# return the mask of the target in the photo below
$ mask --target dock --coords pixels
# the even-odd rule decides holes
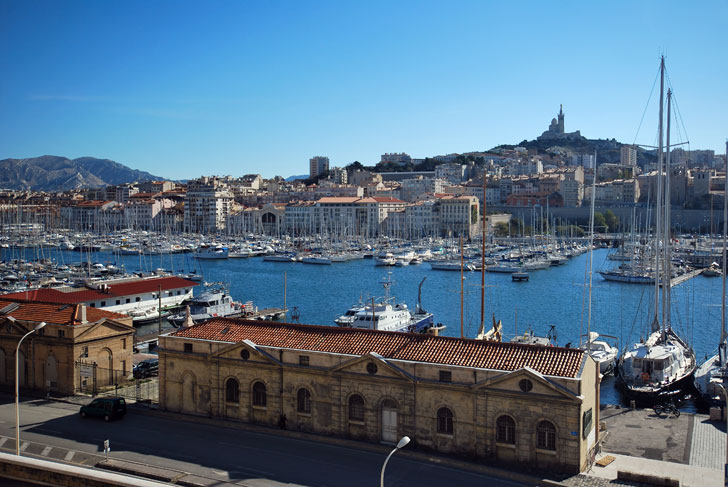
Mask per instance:
[[[701,274],[704,269],[696,269],[676,277],[671,280],[671,287],[676,286],[693,278]],[[662,287],[662,284],[659,285]]]
[[[267,321],[274,320],[279,320],[285,317],[288,311],[287,309],[281,308],[264,308],[266,309],[259,310],[254,313],[246,315],[242,318],[246,319],[261,320]]]

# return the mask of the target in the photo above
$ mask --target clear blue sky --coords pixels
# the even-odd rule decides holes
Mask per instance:
[[[564,104],[567,131],[580,129],[586,137],[633,141],[655,77],[660,53],[664,54],[692,149],[707,148],[723,153],[728,129],[728,1],[527,2],[491,1],[342,1],[320,2],[296,1],[0,1],[0,159],[33,157],[45,154],[106,158],[174,180],[209,175],[260,173],[265,177],[308,173],[308,158],[325,154],[335,166],[357,161],[373,165],[384,152],[406,152],[415,157],[488,149],[496,145],[536,138]],[[656,107],[649,110],[637,141],[648,144],[655,142]]]

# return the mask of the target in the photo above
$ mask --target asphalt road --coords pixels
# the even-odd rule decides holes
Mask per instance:
[[[103,441],[109,438],[111,446],[110,457],[179,470],[207,477],[259,486],[276,486],[280,485],[369,487],[378,485],[380,470],[387,453],[204,424],[199,424],[137,413],[132,410],[121,420],[109,423],[96,419],[81,419],[76,405],[38,400],[24,400],[20,404],[21,440],[77,453],[77,458],[83,457],[83,453],[103,454]],[[524,484],[409,458],[395,454],[387,465],[385,483],[389,487],[453,486],[508,487]],[[12,438],[16,435],[13,397],[0,394],[0,435]],[[6,440],[4,448],[12,445]]]

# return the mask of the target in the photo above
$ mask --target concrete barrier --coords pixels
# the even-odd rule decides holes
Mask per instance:
[[[93,470],[85,468],[43,460],[14,455],[0,452],[0,478],[12,479],[45,485],[64,487],[169,487],[169,484],[163,484],[158,482],[121,475],[109,472]]]

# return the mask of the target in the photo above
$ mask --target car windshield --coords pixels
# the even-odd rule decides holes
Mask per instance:
[[[122,398],[119,399],[119,404],[123,406],[125,405],[125,400]]]

